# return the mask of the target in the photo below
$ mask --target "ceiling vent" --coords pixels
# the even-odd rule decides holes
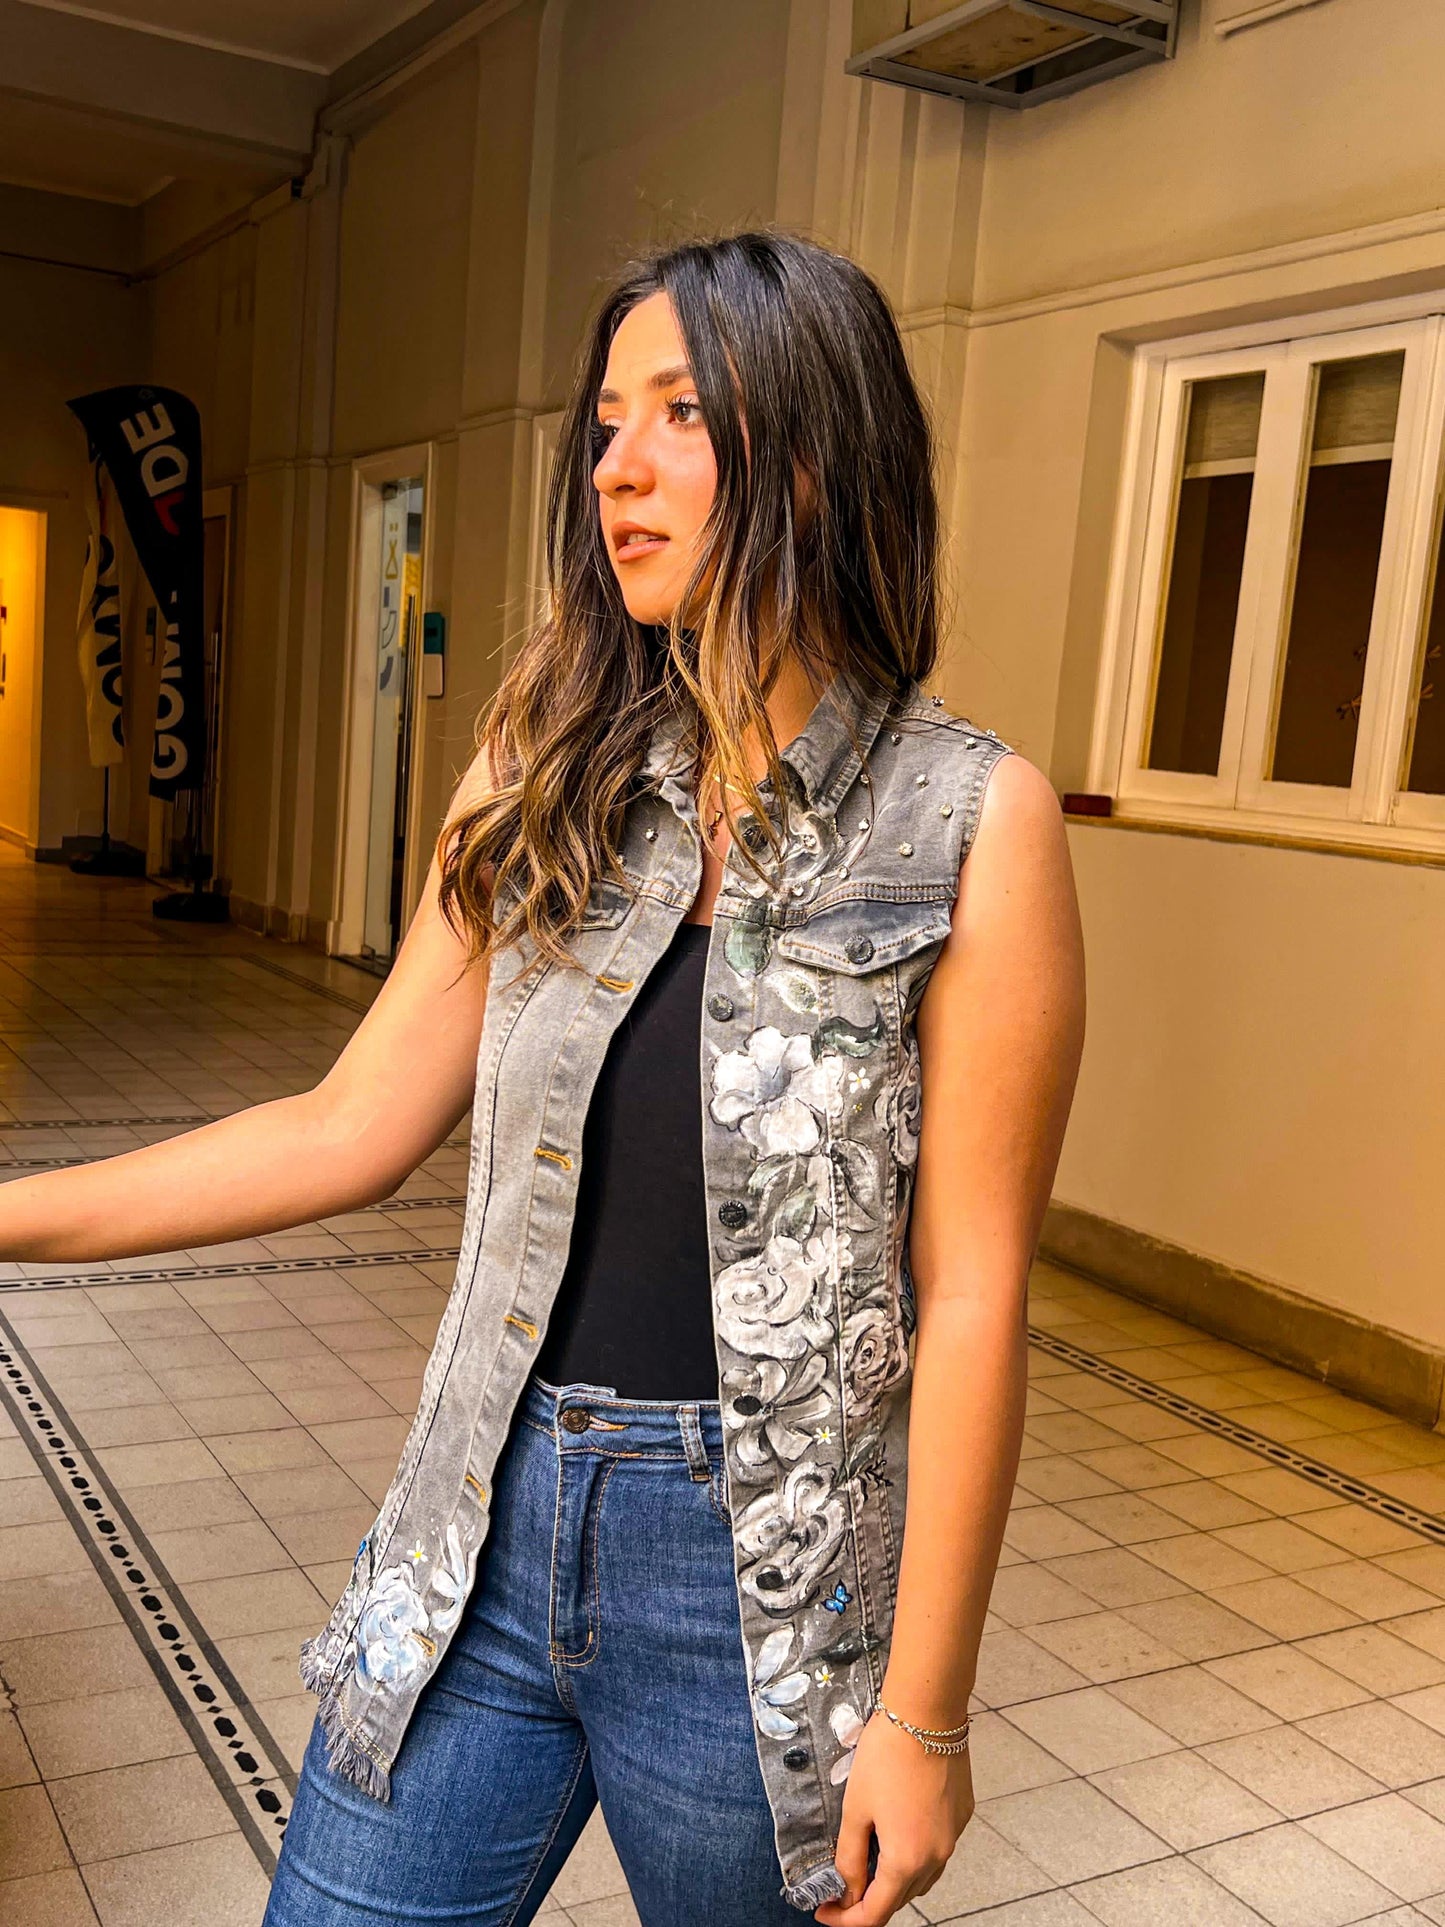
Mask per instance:
[[[1019,109],[1061,97],[1114,75],[1173,56],[1179,0],[963,0],[853,0],[853,50],[845,71],[922,90]]]

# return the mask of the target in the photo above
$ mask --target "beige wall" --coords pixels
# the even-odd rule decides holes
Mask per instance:
[[[960,706],[992,723],[1068,788],[1084,785],[1133,342],[1445,284],[1445,223],[1437,213],[1445,137],[1434,105],[1445,70],[1445,13],[1431,0],[1396,0],[1383,34],[1375,0],[1331,0],[1221,41],[1207,0],[1186,12],[1178,59],[1032,112],[990,116],[961,435],[960,618],[945,686]],[[1440,1025],[1431,1016],[1445,931],[1445,876],[1436,868],[1078,824],[1070,830],[1088,937],[1091,1017],[1084,1067],[1056,1190],[1064,1201],[1444,1346],[1445,1195],[1436,1176],[1445,1135]]]
[[[546,382],[557,406],[570,379],[585,319],[600,285],[621,267],[632,250],[655,241],[770,219],[775,209],[788,8],[776,0],[731,0],[727,7],[697,6],[693,0],[630,0],[626,6],[574,0],[564,14],[564,39],[558,80],[555,173],[546,333]]]
[[[1416,865],[1119,829],[1076,827],[1070,836],[1084,913],[1089,966],[1089,1043],[1056,1191],[1057,1197],[1445,1348],[1441,1255],[1445,1250],[1445,1187],[1438,1176],[1445,1135],[1445,1027],[1439,1023],[1438,959],[1445,955],[1445,892],[1440,871]]]
[[[342,212],[332,452],[341,457],[455,432],[460,412],[469,257],[468,225],[472,188],[472,152],[478,112],[477,53],[470,47],[429,74],[427,82],[357,136],[349,158]]]
[[[0,638],[5,660],[5,679],[0,701],[0,834],[33,850],[37,841],[39,764],[35,753],[41,716],[40,685],[42,628],[38,600],[42,582],[45,518],[41,511],[0,507],[0,603],[6,613]]]
[[[49,521],[43,618],[43,730],[38,833],[41,847],[57,847],[64,835],[93,834],[100,830],[102,778],[88,763],[82,691],[74,645],[80,576],[87,531],[86,493],[89,483],[85,436],[65,405],[70,397],[145,375],[144,297],[107,273],[53,267],[12,256],[37,254],[119,270],[133,263],[137,227],[129,210],[99,207],[64,197],[0,185],[0,268],[0,502],[44,508]]]
[[[1220,39],[1215,18],[1240,9],[1217,0],[1194,0],[1182,8],[1177,58],[1033,111],[991,114],[978,299],[983,308],[1125,275],[1213,260],[1237,251],[1298,241],[1439,207],[1445,136],[1438,100],[1445,66],[1445,8],[1425,0],[1329,0]]]

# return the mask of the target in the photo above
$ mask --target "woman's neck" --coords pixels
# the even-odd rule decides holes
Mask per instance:
[[[766,700],[766,708],[776,743],[780,751],[799,735],[809,720],[825,685],[802,659],[790,656],[783,664]],[[761,749],[750,737],[747,744],[750,768],[755,775],[765,774],[766,762]]]

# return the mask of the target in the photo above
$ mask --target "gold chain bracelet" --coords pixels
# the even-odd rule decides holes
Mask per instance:
[[[880,1699],[877,1703],[878,1709],[892,1722],[915,1738],[928,1752],[943,1755],[957,1755],[968,1748],[971,1718],[966,1718],[962,1725],[949,1729],[928,1729],[912,1724],[886,1706]]]

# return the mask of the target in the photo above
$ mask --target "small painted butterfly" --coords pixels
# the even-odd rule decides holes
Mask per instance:
[[[844,1583],[840,1582],[836,1585],[833,1594],[822,1602],[825,1610],[841,1615],[851,1601],[852,1596]]]

